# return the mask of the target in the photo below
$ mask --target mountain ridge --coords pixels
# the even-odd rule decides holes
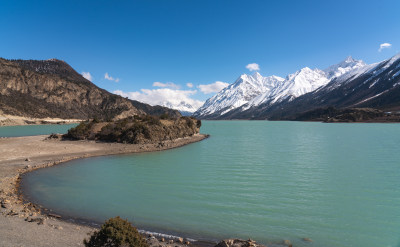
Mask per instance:
[[[99,118],[104,119],[117,118],[141,114],[156,114],[154,115],[168,114],[172,116],[180,116],[179,112],[161,106],[155,107],[139,102],[127,99],[109,92],[98,87],[78,73],[68,64],[61,60],[56,59],[42,60],[23,60],[17,59],[11,60],[0,58],[0,110],[5,114],[20,116],[41,118],[42,117],[85,119],[92,118]]]
[[[270,91],[266,91],[260,94],[241,106],[222,113],[220,112],[208,115],[197,112],[194,116],[204,119],[265,119],[278,120],[295,119],[295,115],[321,107],[326,107],[331,106],[340,108],[347,107],[370,107],[383,110],[388,109],[396,109],[400,104],[400,95],[395,87],[400,84],[399,72],[400,54],[393,56],[393,57],[379,63],[372,64],[368,65],[361,60],[356,60],[349,56],[344,60],[323,70],[317,69],[311,69],[306,67],[287,76],[284,81]],[[379,80],[386,82],[377,87],[375,83],[379,84]],[[382,90],[373,90],[381,86]],[[368,84],[368,88],[362,85]],[[218,94],[224,94],[223,90]],[[385,98],[380,96],[386,94]]]

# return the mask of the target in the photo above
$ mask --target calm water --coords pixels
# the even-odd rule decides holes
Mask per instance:
[[[67,133],[68,129],[69,129],[78,125],[76,124],[63,124],[59,125],[55,124],[50,124],[52,125],[33,125],[11,126],[0,126],[0,137],[13,137],[26,136],[41,135],[54,133],[58,133],[62,134]]]
[[[61,165],[32,172],[24,180],[24,186],[34,201],[61,214],[99,221],[118,215],[127,218],[140,228],[170,233],[178,233],[186,237],[214,239],[229,237],[251,238],[265,243],[289,239],[297,246],[321,246],[328,247],[347,246],[400,247],[400,124],[332,124],[293,122],[242,121],[203,121],[202,132],[212,134],[209,139],[177,149],[154,153],[101,157],[77,160]],[[313,243],[302,242],[303,237],[313,238]]]

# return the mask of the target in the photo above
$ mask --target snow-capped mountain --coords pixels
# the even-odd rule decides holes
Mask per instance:
[[[280,102],[286,99],[291,100],[304,94],[312,91],[324,85],[329,81],[326,77],[324,72],[318,69],[313,70],[307,67],[306,67],[293,74],[288,75],[285,80],[270,91],[267,91],[254,98],[254,99],[244,106],[242,110],[246,110],[253,107],[266,103],[273,104],[277,102]]]
[[[265,92],[268,92],[277,87],[284,79],[280,77],[276,76],[263,77],[257,72],[252,75],[244,74],[239,77],[235,82],[222,90],[217,94],[207,100],[202,107],[199,108],[194,114],[194,116],[199,116],[220,115],[230,111],[239,107],[247,103],[253,99],[257,96]]]
[[[337,66],[333,73],[327,73],[328,69],[324,71],[328,76],[335,74],[326,85],[320,87],[315,90],[289,100],[276,101],[275,103],[268,102],[245,109],[242,107],[220,117],[224,119],[272,119],[276,120],[283,119],[294,119],[303,113],[326,107],[343,108],[374,108],[384,111],[400,111],[400,54],[379,63],[367,65],[361,61],[353,60],[357,63],[353,63],[350,58],[345,60],[349,66]]]
[[[353,71],[357,71],[367,66],[362,60],[355,60],[349,56],[343,61],[335,65],[333,65],[324,70],[312,69],[306,67],[294,73],[287,76],[284,82],[280,84],[270,92],[266,92],[256,97],[246,105],[242,107],[242,110],[246,110],[252,107],[256,107],[262,104],[267,103],[271,105],[286,100],[290,101],[300,96],[313,91],[326,85],[332,80],[345,74]]]
[[[160,105],[162,106],[177,110],[183,115],[190,115],[195,112],[198,108],[199,107],[194,107],[194,106],[184,101],[178,102],[179,103],[174,103],[170,101],[166,102],[164,102]]]
[[[362,68],[368,65],[361,60],[356,60],[349,56],[343,61],[338,64],[330,66],[324,70],[326,77],[330,80],[334,78],[336,78],[351,71],[355,71]]]
[[[261,105],[265,108],[284,101],[291,101],[295,98],[323,87],[333,80],[355,71],[359,71],[367,66],[362,60],[356,60],[351,57],[347,57],[346,59],[339,63],[331,66],[324,70],[316,69],[311,69],[306,67],[294,73],[289,75],[284,79],[276,76],[264,77],[257,73],[251,76],[245,74],[239,77],[237,81],[224,89],[214,96],[206,101],[204,105],[193,115],[202,118],[218,118],[225,115],[229,116],[231,112],[246,111],[252,108],[255,108]]]

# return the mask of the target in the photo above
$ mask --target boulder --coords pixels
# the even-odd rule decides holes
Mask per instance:
[[[227,239],[218,243],[215,247],[266,247],[266,246],[259,244],[253,240],[251,239],[247,240],[237,239]]]

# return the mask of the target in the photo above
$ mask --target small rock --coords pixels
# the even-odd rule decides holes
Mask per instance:
[[[160,240],[161,242],[165,242],[165,238],[162,237]]]
[[[24,167],[24,169],[28,169],[32,167],[29,165],[28,165]]]
[[[230,247],[230,246],[227,242],[226,240],[220,242],[214,247]]]
[[[183,238],[179,237],[176,241],[176,242],[181,243],[183,243]]]
[[[28,158],[26,158],[25,161],[29,162],[32,161]]]
[[[60,215],[56,215],[56,214],[49,213],[48,216],[56,218],[61,218],[61,216]]]
[[[19,215],[18,214],[18,212],[16,212],[12,209],[8,214],[8,215],[13,216]]]
[[[62,230],[64,228],[60,226],[55,226],[55,229]]]
[[[184,244],[186,245],[190,245],[190,242],[189,241],[185,241]]]
[[[306,242],[313,242],[313,240],[309,238],[303,238],[302,240]]]
[[[169,240],[168,242],[169,244],[173,244],[174,241],[173,240]]]
[[[290,240],[285,240],[284,239],[283,244],[290,247],[291,245],[292,247],[292,244]]]

